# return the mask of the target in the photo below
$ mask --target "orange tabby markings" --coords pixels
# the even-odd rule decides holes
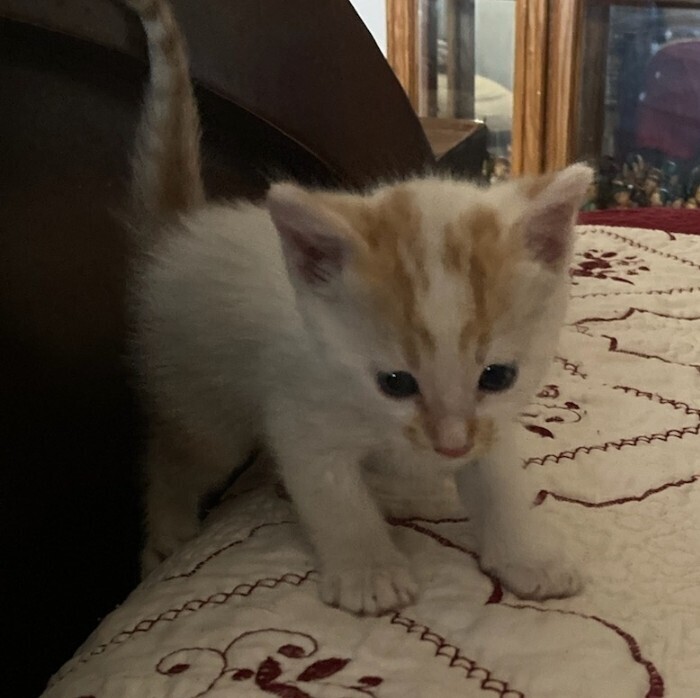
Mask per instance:
[[[463,239],[471,240],[468,272],[465,281],[469,283],[475,308],[474,331],[477,347],[477,354],[483,353],[492,335],[494,324],[508,307],[511,301],[511,289],[515,266],[521,259],[524,253],[524,249],[515,236],[504,235],[496,213],[492,208],[479,207],[462,215],[458,221]],[[460,344],[467,344],[462,337]]]
[[[384,318],[393,325],[401,338],[405,356],[412,367],[419,366],[421,353],[435,354],[436,340],[418,309],[418,297],[429,290],[429,279],[425,266],[425,245],[421,232],[421,213],[414,201],[411,192],[399,184],[379,200],[352,198],[343,195],[319,194],[324,204],[344,217],[349,223],[354,233],[365,243],[358,251],[356,266]]]

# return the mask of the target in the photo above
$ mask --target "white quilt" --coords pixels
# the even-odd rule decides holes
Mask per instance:
[[[45,698],[255,697],[302,698],[425,698],[501,696],[505,698],[698,698],[700,684],[700,237],[651,231],[582,226],[579,235],[568,324],[546,385],[522,418],[522,453],[527,471],[537,484],[543,524],[562,529],[587,578],[587,588],[576,598],[542,603],[522,602],[481,573],[474,558],[468,520],[458,515],[444,520],[409,519],[391,522],[400,544],[412,552],[423,595],[415,606],[377,618],[358,618],[324,606],[317,598],[313,563],[287,499],[261,469],[246,479],[221,506],[200,537],[169,561],[112,613],[53,679]]]

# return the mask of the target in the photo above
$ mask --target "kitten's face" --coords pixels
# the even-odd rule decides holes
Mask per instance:
[[[590,170],[576,165],[556,176],[505,184],[486,190],[450,180],[425,179],[384,187],[367,196],[309,193],[284,185],[272,189],[269,208],[280,233],[300,305],[328,363],[337,365],[343,381],[340,391],[367,413],[387,441],[430,454],[441,464],[460,463],[487,450],[501,423],[510,423],[534,390],[549,359],[560,327],[567,293],[567,265],[575,214],[590,179]]]

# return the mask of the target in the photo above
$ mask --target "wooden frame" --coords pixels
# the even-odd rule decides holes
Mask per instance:
[[[549,14],[549,0],[516,0],[515,41],[515,64],[513,101],[512,154],[511,170],[514,175],[540,173],[544,167],[544,132],[546,104],[548,49],[547,37]]]
[[[512,170],[515,174],[544,172],[562,168],[581,156],[595,156],[601,152],[604,124],[605,77],[607,70],[610,7],[616,4],[648,6],[647,0],[517,0],[516,62],[513,127],[513,155]],[[669,8],[698,8],[698,0],[656,0],[659,5]],[[585,110],[587,123],[585,138],[581,115]],[[588,79],[584,79],[582,72],[584,65]]]
[[[601,151],[603,134],[605,79],[608,53],[607,48],[611,4],[646,5],[648,0],[515,0],[515,51],[511,169],[514,174],[535,174],[562,168],[578,157],[596,155]],[[419,0],[387,0],[387,19],[390,41],[389,60],[417,110],[427,114],[427,103],[419,105],[421,98],[421,65],[426,63],[425,56],[418,56]],[[465,29],[458,24],[459,8],[470,0],[453,0],[448,5],[447,25],[450,38],[465,41]],[[448,59],[448,72],[454,76],[451,84],[460,84],[456,73],[474,72],[473,47],[470,62],[468,48],[464,52],[461,66]],[[660,6],[672,8],[698,8],[698,0],[656,0]],[[580,117],[585,108],[587,113],[585,134]],[[589,79],[584,79],[581,72],[584,65]]]
[[[572,149],[569,154],[571,158],[593,156],[602,152],[605,123],[605,101],[606,79],[583,80],[579,72],[578,102],[575,114],[575,122],[571,126],[576,130],[569,135],[572,140]],[[580,58],[579,64],[586,67],[586,74],[593,76],[606,76],[608,65],[610,13],[611,4],[607,2],[592,2],[582,7],[580,20],[582,28],[585,21],[585,35],[578,36]],[[585,121],[581,116],[585,109],[586,115]]]
[[[584,0],[517,0],[516,37],[516,68],[514,84],[513,144],[512,171],[516,174],[536,174],[562,168],[575,159],[578,134],[580,71],[582,63],[582,36]],[[595,96],[596,80],[587,83],[587,94],[592,100]]]
[[[417,31],[418,21],[418,5],[417,0],[386,0],[387,34],[387,59],[404,89],[414,109],[419,111],[419,82],[418,37]]]
[[[475,46],[474,36],[475,32],[475,0],[453,0],[446,4],[447,41],[448,45],[447,65],[448,101],[448,117],[454,117],[461,116],[468,119],[474,119],[474,106]]]
[[[550,8],[551,3],[569,4],[573,0],[514,0],[516,5],[516,30],[513,131],[512,140],[512,170],[514,174],[542,172],[545,166],[544,144],[547,83],[547,54]],[[430,110],[426,95],[421,96],[420,85],[431,77],[420,66],[426,62],[427,56],[419,55],[418,37],[419,31],[419,0],[387,0],[387,14],[388,60],[417,112],[426,113]],[[450,27],[455,27],[454,12],[450,12]],[[561,14],[562,22],[566,15]]]
[[[579,110],[579,93],[583,38],[584,0],[559,0],[550,4],[547,45],[548,51],[548,72],[546,86],[546,126],[544,133],[543,172],[559,169],[571,163],[576,156]],[[601,72],[586,83],[591,86],[587,92],[591,98],[601,82],[604,90],[604,80],[599,79]]]
[[[594,79],[581,85],[580,74],[583,57],[583,22],[586,3],[582,0],[515,0],[515,55],[513,99],[512,166],[513,174],[535,174],[563,167],[575,158],[578,138],[579,92],[583,89],[583,98],[596,103],[600,100],[600,82]],[[418,56],[419,0],[387,0],[387,21],[389,41],[388,58],[417,112],[427,113],[428,103],[420,103],[421,98],[421,64],[425,63],[425,56]],[[459,7],[466,0],[453,0],[448,6],[448,34],[465,40],[458,24]],[[463,65],[448,64],[448,72],[474,71],[473,49],[464,53]],[[594,70],[604,70],[605,54],[588,49],[585,58]],[[598,32],[604,32],[605,20],[600,9]]]

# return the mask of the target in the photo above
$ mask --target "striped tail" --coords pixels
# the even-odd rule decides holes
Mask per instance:
[[[133,161],[132,197],[136,215],[154,223],[166,221],[178,214],[199,206],[205,199],[201,170],[199,117],[190,77],[185,41],[176,21],[168,0],[124,0],[140,16],[147,38],[150,67],[150,79],[136,139]]]

